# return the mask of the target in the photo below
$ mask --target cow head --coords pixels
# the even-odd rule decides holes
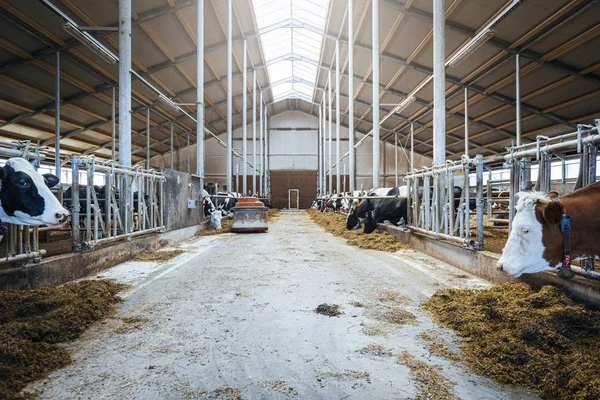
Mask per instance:
[[[29,162],[22,158],[10,158],[0,170],[1,187],[0,192],[0,220],[9,223],[35,226],[40,225],[56,225],[66,222],[69,213],[58,201],[49,188],[56,186],[59,182],[59,178],[51,174],[40,175]]]
[[[375,216],[375,210],[373,210],[366,213],[364,221],[364,227],[363,231],[365,234],[369,234],[373,232],[377,227],[377,222]]]
[[[361,223],[360,219],[357,215],[355,211],[353,211],[347,215],[346,227],[348,231],[349,230],[355,229],[360,227],[360,223]]]
[[[498,264],[499,271],[504,271],[511,275],[518,277],[524,273],[535,273],[547,270],[553,270],[561,262],[563,247],[563,238],[560,229],[560,223],[563,212],[563,205],[558,201],[551,201],[547,196],[537,192],[522,192],[517,195],[518,199],[516,208],[517,212],[513,220],[510,234]]]
[[[215,210],[217,211],[212,212],[210,220],[211,220],[211,223],[215,229],[222,229],[221,223],[222,219],[222,212],[219,210]]]

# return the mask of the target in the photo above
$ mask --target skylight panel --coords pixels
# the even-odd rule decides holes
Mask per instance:
[[[310,62],[294,60],[281,60],[265,68],[272,86],[271,90],[275,102],[289,97],[300,98],[311,101],[314,96],[318,67],[310,63],[318,63],[323,41],[323,36],[316,32],[302,28],[292,28],[288,27],[276,29],[260,36],[265,62],[269,62],[288,55],[292,58],[301,58]],[[323,31],[326,22],[329,0],[252,0],[258,29],[260,30],[270,25],[289,20],[308,24],[319,31]]]

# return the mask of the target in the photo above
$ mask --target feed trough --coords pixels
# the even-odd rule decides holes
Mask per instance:
[[[267,207],[265,207],[263,203],[252,197],[243,197],[238,200],[234,208],[231,209],[233,213],[233,222],[231,230],[233,232],[255,232],[266,231],[268,230],[267,217]]]

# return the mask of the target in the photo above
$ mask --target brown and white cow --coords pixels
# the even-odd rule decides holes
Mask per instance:
[[[498,263],[499,270],[514,276],[519,276],[524,273],[533,273],[549,270],[553,270],[561,266],[564,250],[564,236],[559,227],[564,213],[570,218],[571,224],[570,241],[571,253],[573,260],[591,257],[600,258],[600,214],[597,209],[600,201],[600,181],[568,194],[559,197],[554,191],[547,195],[537,192],[522,192],[518,194],[518,199],[516,208],[517,212],[513,221],[510,235]]]

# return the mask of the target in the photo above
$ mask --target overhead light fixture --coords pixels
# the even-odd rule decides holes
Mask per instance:
[[[404,110],[409,106],[416,101],[416,97],[414,95],[409,97],[405,98],[401,103],[400,102],[396,108],[395,112],[398,113],[402,112]]]
[[[159,102],[160,102],[165,106],[169,109],[168,110],[173,112],[174,113],[179,113],[180,109],[178,105],[170,99],[161,93],[158,98]]]
[[[110,64],[116,63],[117,59],[103,46],[92,36],[88,33],[81,30],[76,26],[72,23],[67,21],[63,23],[63,29],[67,32],[73,37],[101,58],[106,62]]]
[[[493,37],[495,33],[495,30],[490,28],[476,36],[454,55],[447,63],[448,67],[453,67],[457,65],[483,45]]]

